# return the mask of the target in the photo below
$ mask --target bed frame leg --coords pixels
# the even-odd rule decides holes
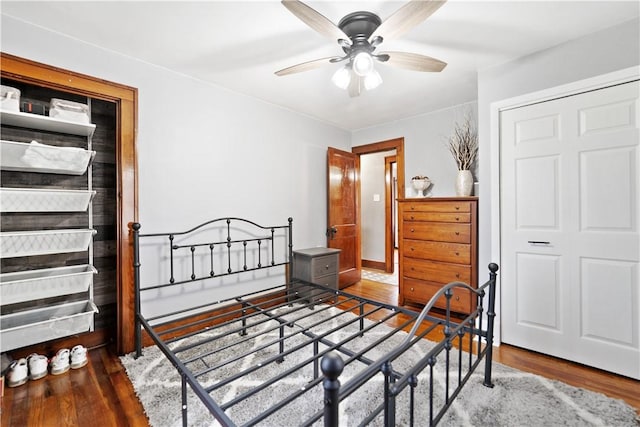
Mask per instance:
[[[496,315],[495,310],[496,280],[497,277],[498,265],[494,263],[490,263],[488,267],[490,271],[489,299],[487,315],[488,320],[487,329],[487,351],[485,357],[485,373],[483,385],[490,388],[494,387],[491,377],[492,361],[493,334],[494,326],[494,319]]]
[[[344,368],[344,361],[336,352],[332,351],[323,357],[321,363],[321,369],[325,377],[323,385],[325,391],[324,396],[324,427],[334,427],[339,425],[339,398],[340,382],[338,379]]]
[[[141,224],[136,222],[130,225],[133,232],[133,238],[134,254],[133,252],[134,282],[135,312],[134,317],[135,339],[135,346],[136,348],[135,359],[138,359],[142,355],[141,350],[142,345],[141,342],[141,327],[140,316],[141,312],[140,297],[140,270],[139,239]]]
[[[285,336],[284,329],[284,324],[281,323],[280,327],[279,328],[279,352],[281,356],[284,352],[284,334]],[[276,361],[277,364],[284,362],[284,357],[280,356]]]
[[[246,316],[247,312],[246,308],[247,306],[246,302],[243,302],[242,305],[242,327],[243,327],[239,334],[241,336],[245,336],[247,335],[246,326]]]
[[[395,396],[391,392],[391,387],[395,382],[395,378],[393,375],[393,371],[391,363],[388,361],[381,366],[381,372],[385,375],[384,393],[384,397],[385,405],[384,414],[385,426],[396,426],[395,417]]]
[[[187,417],[187,386],[186,377],[183,373],[182,378],[182,409],[181,407],[182,415],[182,423],[183,427],[187,427],[188,426]]]

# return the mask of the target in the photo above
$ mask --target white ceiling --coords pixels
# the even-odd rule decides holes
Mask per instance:
[[[477,71],[639,17],[639,1],[449,1],[427,20],[396,40],[386,41],[377,49],[413,52],[441,59],[449,64],[441,73],[424,73],[377,65],[384,83],[376,89],[353,99],[330,82],[331,75],[340,65],[332,64],[320,69],[282,77],[275,76],[274,71],[302,62],[324,57],[340,55],[343,51],[336,43],[314,32],[277,1],[127,1],[15,2],[2,0],[2,13],[126,55],[219,85],[316,118],[348,130],[353,130],[420,114],[475,100],[477,96]],[[357,10],[373,11],[383,20],[403,5],[405,1],[307,1],[309,5],[337,24],[344,15]]]

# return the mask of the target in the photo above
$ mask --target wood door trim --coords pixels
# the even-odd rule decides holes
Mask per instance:
[[[393,191],[393,174],[392,167],[393,163],[397,163],[397,159],[395,155],[385,157],[385,261],[384,269],[386,273],[394,273],[394,259],[395,237],[395,230],[393,218],[394,214]]]
[[[137,125],[138,92],[135,88],[78,73],[0,52],[1,77],[40,86],[52,88],[93,98],[114,102],[116,106],[116,144],[117,176],[116,180],[117,220],[117,259],[116,264],[117,296],[117,351],[121,354],[134,350],[134,328],[133,257],[132,241],[129,235],[129,223],[138,221],[138,207],[136,141]]]
[[[360,155],[396,150],[397,194],[397,198],[404,198],[405,192],[404,152],[404,137],[392,139],[364,145],[352,147],[352,153]],[[393,271],[393,240],[390,233],[387,232],[391,226],[389,224],[389,218],[385,222],[385,269],[388,273]],[[391,267],[388,266],[389,259],[391,259]]]

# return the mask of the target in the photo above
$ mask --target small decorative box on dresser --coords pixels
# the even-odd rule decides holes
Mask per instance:
[[[293,263],[293,273],[292,278],[306,281],[311,283],[323,285],[338,290],[339,249],[318,247],[293,251],[294,262]],[[311,299],[309,295],[301,295],[304,297]]]
[[[426,304],[439,289],[450,282],[459,281],[466,283],[475,288],[477,287],[477,197],[405,199],[399,200],[399,291],[399,301],[401,305],[408,302],[422,304]],[[451,301],[451,311],[467,314],[476,308],[476,300],[470,296],[470,291],[455,291]],[[446,308],[444,297],[438,301],[435,307]]]

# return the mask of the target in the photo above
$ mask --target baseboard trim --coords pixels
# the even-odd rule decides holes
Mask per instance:
[[[363,259],[362,262],[362,267],[380,270],[384,272],[386,271],[386,267],[385,262],[368,260]]]

